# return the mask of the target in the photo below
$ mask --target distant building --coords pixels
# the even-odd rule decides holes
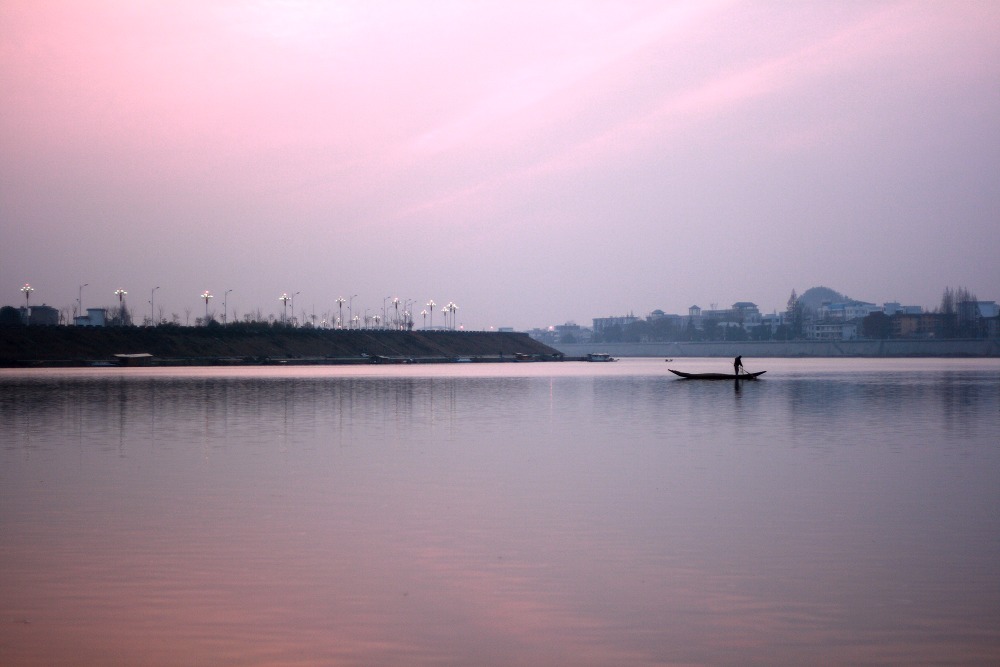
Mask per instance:
[[[890,317],[899,313],[910,315],[919,314],[923,312],[922,306],[909,305],[911,306],[904,306],[897,302],[887,302],[883,304],[882,310],[885,314]]]
[[[897,312],[890,318],[891,338],[943,338],[948,325],[949,316],[936,313],[911,313]]]
[[[760,325],[761,317],[758,306],[751,302],[737,302],[727,309],[713,309],[705,310],[696,305],[691,306],[688,310],[688,318],[695,328],[702,329],[705,322],[710,320],[726,326],[738,326],[748,329]]]
[[[39,306],[21,307],[16,310],[23,325],[32,326],[59,325],[59,310],[44,304]]]
[[[973,320],[981,318],[990,318],[1000,316],[1000,306],[994,301],[962,301],[957,304],[958,315],[960,321]]]
[[[816,313],[817,319],[827,321],[836,321],[845,322],[865,317],[874,312],[880,312],[882,309],[874,304],[865,302],[855,301],[848,301],[836,303],[825,302],[818,308]]]
[[[858,337],[859,320],[853,320],[848,322],[834,321],[813,321],[806,324],[805,329],[805,335],[807,339],[818,340],[850,340]]]
[[[73,319],[76,326],[83,326],[102,327],[107,326],[107,308],[87,308],[87,316],[78,316]]]
[[[572,322],[567,322],[566,324],[553,326],[556,342],[561,343],[577,343],[590,342],[592,332]]]
[[[608,330],[616,327],[623,329],[631,324],[639,321],[639,318],[631,314],[626,316],[595,318],[593,320],[593,333],[597,336],[601,336]]]
[[[665,323],[670,326],[679,327],[683,327],[685,318],[680,315],[674,314],[667,314],[663,311],[658,309],[651,312],[646,318],[649,323]]]

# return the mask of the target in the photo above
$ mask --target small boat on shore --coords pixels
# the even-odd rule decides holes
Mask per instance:
[[[667,369],[672,373],[684,379],[721,380],[755,380],[767,371],[762,371],[751,373],[734,374],[716,373],[688,373],[671,369]]]

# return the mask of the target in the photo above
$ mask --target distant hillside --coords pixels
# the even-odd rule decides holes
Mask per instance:
[[[841,302],[848,300],[844,295],[830,288],[823,286],[816,286],[808,289],[799,296],[799,300],[803,305],[812,310],[816,310],[825,302],[830,302],[834,303]]]

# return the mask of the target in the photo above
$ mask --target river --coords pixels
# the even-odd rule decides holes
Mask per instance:
[[[680,381],[665,370],[730,371],[725,359],[628,358],[615,363],[529,363],[390,366],[0,370],[0,665],[608,665],[997,664],[1000,655],[1000,360],[747,359],[747,371],[768,370],[757,383]]]

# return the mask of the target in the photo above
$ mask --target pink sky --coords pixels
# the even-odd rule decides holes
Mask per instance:
[[[1000,5],[990,2],[761,3],[729,2],[48,2],[14,0],[0,5],[0,236],[0,303],[18,303],[23,282],[36,288],[32,301],[68,307],[85,282],[84,305],[111,305],[118,286],[129,290],[132,308],[147,311],[151,288],[169,314],[200,311],[199,293],[230,290],[229,309],[279,312],[281,292],[299,292],[296,310],[330,314],[337,296],[358,294],[354,307],[380,311],[386,296],[460,304],[459,322],[468,328],[544,326],[602,316],[754,301],[765,311],[782,308],[791,290],[826,284],[855,298],[936,306],[944,286],[967,286],[984,299],[1000,299],[997,174],[1000,170]]]

